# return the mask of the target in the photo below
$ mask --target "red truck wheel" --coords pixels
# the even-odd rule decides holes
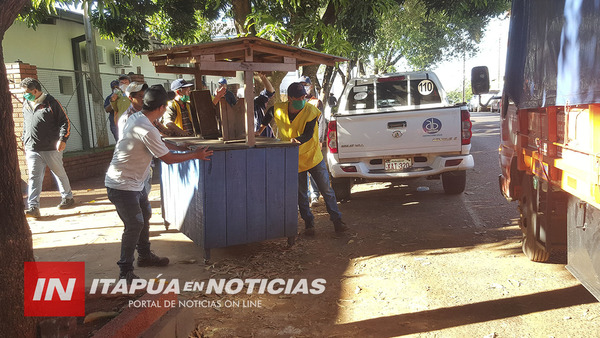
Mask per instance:
[[[537,262],[546,262],[549,258],[550,252],[546,250],[545,243],[539,242],[537,233],[546,229],[545,218],[538,210],[538,199],[537,201],[538,191],[534,188],[532,176],[525,175],[522,182],[523,193],[519,203],[521,229],[523,233],[522,246],[523,253],[532,261]]]

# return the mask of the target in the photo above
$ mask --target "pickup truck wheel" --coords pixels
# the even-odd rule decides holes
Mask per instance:
[[[455,171],[442,173],[442,182],[443,188],[445,193],[450,195],[457,194],[464,192],[466,184],[466,171]]]
[[[537,240],[536,231],[537,227],[543,228],[546,224],[542,224],[545,219],[537,209],[537,191],[533,186],[532,176],[528,175],[525,175],[522,186],[523,188],[523,195],[520,201],[520,221],[523,234],[522,243],[522,248],[523,252],[531,261],[538,262],[546,262],[549,258],[550,252],[546,250],[545,245]]]
[[[335,193],[336,201],[342,201],[350,199],[352,184],[352,180],[348,178],[331,178],[331,185]]]

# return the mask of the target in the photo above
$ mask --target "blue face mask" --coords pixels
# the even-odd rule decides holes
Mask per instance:
[[[306,101],[305,99],[301,100],[296,100],[291,103],[293,108],[297,110],[302,110],[304,108]]]

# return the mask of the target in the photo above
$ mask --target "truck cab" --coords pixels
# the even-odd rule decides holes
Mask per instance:
[[[449,194],[463,193],[466,183],[466,171],[474,166],[473,158],[470,154],[471,124],[467,105],[449,105],[441,83],[434,73],[424,71],[379,75],[352,79],[347,83],[336,110],[332,115],[328,127],[328,147],[327,164],[332,177],[332,185],[339,200],[349,198],[352,184],[358,181],[391,181],[418,178],[441,178],[445,192]]]

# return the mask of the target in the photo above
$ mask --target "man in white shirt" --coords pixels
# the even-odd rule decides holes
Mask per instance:
[[[166,163],[178,163],[193,159],[208,160],[213,151],[201,148],[185,153],[173,153],[167,148],[153,122],[162,116],[167,108],[167,94],[164,88],[158,84],[147,89],[143,99],[143,110],[133,114],[128,118],[115,148],[114,154],[105,178],[105,183],[109,200],[115,205],[118,214],[124,224],[124,231],[122,237],[120,260],[116,263],[120,266],[120,279],[126,279],[128,284],[138,278],[133,272],[134,253],[137,246],[138,256],[138,266],[166,266],[169,262],[168,257],[159,257],[150,250],[149,231],[149,222],[151,215],[151,209],[147,193],[144,188],[144,183],[150,171],[150,165],[153,156],[159,158]]]

